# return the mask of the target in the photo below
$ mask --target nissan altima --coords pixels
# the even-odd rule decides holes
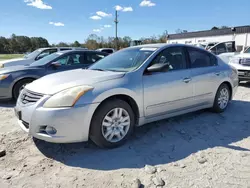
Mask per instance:
[[[46,76],[31,83],[25,86],[18,99],[15,111],[20,127],[34,137],[50,142],[59,143],[67,143],[87,141],[90,139],[100,147],[111,148],[116,147],[124,143],[134,130],[136,126],[194,111],[210,108],[215,112],[220,113],[224,111],[237,90],[238,82],[237,70],[224,63],[223,61],[208,51],[192,46],[177,44],[172,45],[166,44],[153,44],[127,48],[110,55],[94,64],[87,70],[81,69],[64,72]]]

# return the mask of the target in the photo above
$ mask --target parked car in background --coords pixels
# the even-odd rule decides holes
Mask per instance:
[[[81,49],[85,50],[87,48],[83,48],[65,47],[53,47],[49,48],[41,48],[34,51],[25,55],[23,58],[13,59],[2,61],[0,61],[0,68],[9,67],[9,66],[24,65],[28,65],[45,57],[51,54],[59,51],[72,50],[76,49],[80,50]]]
[[[238,70],[239,81],[250,81],[250,48],[249,48],[243,53],[241,53],[237,55],[230,57],[229,61],[229,65],[230,65],[234,67]]]
[[[202,44],[206,50],[210,50],[209,49],[219,43],[217,42],[210,42]]]
[[[115,52],[116,51],[112,48],[101,48],[96,50],[96,51],[105,52],[103,53],[111,54]]]
[[[69,50],[54,53],[43,58],[27,66],[17,66],[7,67],[0,70],[0,99],[10,99],[12,98],[17,99],[20,92],[24,87],[26,85],[39,78],[48,74],[69,70],[81,68],[86,68],[99,60],[103,58],[107,55],[106,53],[93,51],[83,50]],[[28,101],[35,100],[31,95],[27,100]]]
[[[211,108],[216,112],[224,112],[235,93],[238,85],[238,78],[237,71],[211,53],[203,49],[192,46],[177,44],[153,44],[132,47],[124,49],[106,57],[94,64],[87,70],[83,69],[73,70],[46,76],[27,85],[19,96],[15,110],[20,126],[31,135],[39,139],[50,142],[61,143],[77,142],[86,141],[90,138],[100,147],[112,148],[123,144],[133,131],[135,127],[148,123],[170,117],[206,108]]]

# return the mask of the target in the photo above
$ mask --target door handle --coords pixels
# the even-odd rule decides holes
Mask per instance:
[[[183,82],[188,83],[191,81],[191,78],[185,78],[184,77]]]
[[[221,73],[220,72],[216,72],[215,74],[216,76],[220,76]]]

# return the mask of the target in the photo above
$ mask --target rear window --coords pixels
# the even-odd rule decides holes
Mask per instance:
[[[200,50],[191,48],[188,48],[189,57],[190,57],[191,68],[199,68],[212,66],[216,66],[217,64],[217,58],[210,54],[206,52],[204,52]]]

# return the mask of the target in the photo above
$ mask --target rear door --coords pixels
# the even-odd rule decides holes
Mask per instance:
[[[218,84],[220,80],[222,74],[219,69],[218,66],[217,58],[213,55],[203,50],[196,48],[189,47],[188,46],[187,51],[189,55],[190,62],[191,74],[193,84],[194,98],[194,104],[197,105],[205,105],[212,102],[214,97],[214,96],[218,88]]]

